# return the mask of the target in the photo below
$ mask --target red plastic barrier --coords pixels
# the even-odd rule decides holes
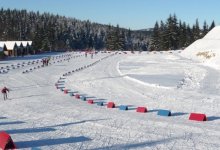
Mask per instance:
[[[95,101],[91,100],[86,101],[89,103],[87,104],[94,104],[94,102]]]
[[[64,92],[66,94],[68,94],[68,89],[65,89]]]
[[[76,93],[75,98],[80,99],[80,95],[78,93],[77,95]]]
[[[115,108],[115,103],[113,102],[108,102],[107,107],[108,108]]]
[[[136,112],[144,113],[147,112],[147,108],[145,107],[138,107],[136,110]]]
[[[189,120],[202,121],[207,121],[207,118],[205,114],[195,113],[191,113],[189,119]]]
[[[0,132],[0,149],[4,150],[11,149],[16,149],[16,147],[14,143],[9,134],[4,131]]]

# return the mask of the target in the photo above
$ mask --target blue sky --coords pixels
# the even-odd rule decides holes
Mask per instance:
[[[7,8],[27,9],[28,10],[44,12],[48,12],[56,14],[64,15],[68,17],[73,17],[77,19],[84,20],[89,20],[93,22],[98,22],[98,23],[115,25],[119,24],[121,28],[122,27],[134,29],[143,29],[153,27],[156,21],[164,20],[164,21],[168,18],[169,14],[176,14],[177,18],[190,24],[190,25],[194,24],[196,19],[198,18],[201,26],[202,26],[205,19],[209,25],[214,19],[217,26],[220,24],[220,0],[0,0],[0,7]]]

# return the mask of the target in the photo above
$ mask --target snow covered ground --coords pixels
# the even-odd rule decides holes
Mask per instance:
[[[34,147],[45,149],[61,150],[66,149],[90,149],[94,150],[109,149],[173,149],[177,150],[190,149],[213,150],[220,149],[220,100],[220,71],[214,68],[202,65],[200,62],[185,58],[181,54],[177,52],[149,53],[145,52],[133,54],[129,54],[99,53],[92,59],[89,54],[87,58],[80,53],[69,53],[62,57],[53,60],[50,66],[37,68],[39,62],[14,69],[10,69],[7,73],[0,73],[0,87],[6,86],[10,88],[9,100],[3,101],[2,96],[0,103],[0,129],[9,133],[19,149],[30,149]],[[73,92],[77,92],[91,98],[96,102],[103,101],[105,104],[110,101],[115,102],[117,106],[122,105],[129,105],[129,111],[122,111],[117,108],[109,109],[104,106],[93,105],[64,93],[54,86],[59,79],[60,84]],[[190,112],[206,113],[208,121],[204,122],[200,122],[188,120]],[[0,65],[5,68],[8,65],[31,61],[42,57],[37,56],[37,58],[31,57],[26,60],[20,60],[0,61]],[[167,109],[172,111],[172,117],[162,117],[157,115],[158,109]],[[148,113],[137,113],[135,109],[139,106],[144,106],[148,108]],[[25,70],[36,67],[28,73],[21,73]],[[71,73],[63,78],[63,74],[70,72]],[[81,67],[85,68],[77,71]]]

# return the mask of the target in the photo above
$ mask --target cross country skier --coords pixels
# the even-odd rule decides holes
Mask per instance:
[[[5,87],[0,91],[4,94],[3,95],[5,101],[8,97],[7,96],[8,91],[9,93],[9,89]]]

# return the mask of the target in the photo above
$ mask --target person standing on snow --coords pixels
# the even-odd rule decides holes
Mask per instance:
[[[51,59],[50,55],[47,59],[47,66],[48,66]]]
[[[8,91],[9,93],[9,89],[5,87],[0,91],[4,94],[3,95],[5,101],[8,97],[7,96]]]
[[[44,58],[42,59],[43,67],[46,65],[46,59]]]

